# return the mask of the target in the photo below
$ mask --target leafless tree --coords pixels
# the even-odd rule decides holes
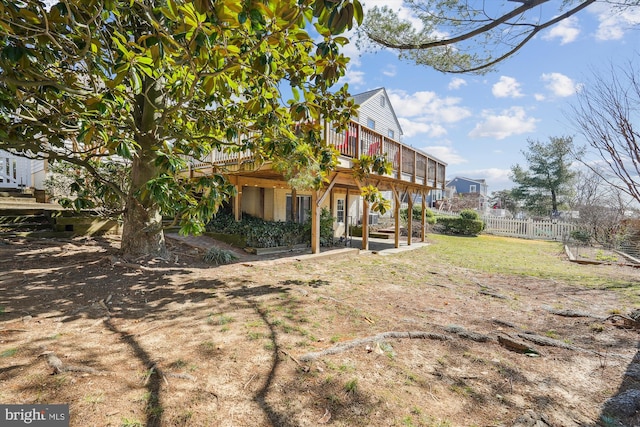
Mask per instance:
[[[572,107],[569,116],[588,144],[577,153],[582,163],[589,168],[609,185],[620,190],[640,203],[640,77],[638,67],[631,60],[623,66],[611,66],[606,74],[594,72],[592,81],[586,83],[578,94],[576,103]],[[600,161],[593,161],[594,155]]]
[[[608,184],[600,177],[603,172],[597,173],[589,168],[579,171],[576,181],[574,196],[571,202],[572,209],[579,211],[579,217],[578,222],[594,242],[609,247],[618,247],[620,243],[628,238],[631,232],[626,222],[633,210],[634,203],[628,196],[619,189]]]

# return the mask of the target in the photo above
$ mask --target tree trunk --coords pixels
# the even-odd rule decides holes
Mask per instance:
[[[134,256],[154,256],[165,257],[167,254],[162,226],[162,218],[158,207],[146,207],[133,197],[129,197],[123,220],[123,232],[121,246],[121,250],[122,254],[129,257]]]
[[[157,121],[159,120],[159,108],[163,103],[159,83],[147,77],[144,84],[144,94],[137,95],[134,115],[139,132],[136,138],[138,148],[133,159],[131,170],[131,186],[125,206],[121,252],[126,256],[166,256],[166,250],[160,208],[146,189],[147,183],[158,176],[160,172],[156,164],[157,156],[155,151],[160,144],[158,138],[160,133]]]
[[[139,156],[135,157],[132,166],[132,189],[128,197],[123,218],[123,231],[121,247],[121,252],[126,256],[141,256],[145,255],[166,257],[166,249],[162,225],[162,218],[159,208],[148,195],[139,195],[146,192],[136,192],[135,189],[143,189],[149,180],[156,176],[155,155],[152,151],[141,148]]]
[[[558,211],[557,200],[557,196],[555,191],[553,190],[551,192],[552,212],[552,215],[550,216],[554,217]]]

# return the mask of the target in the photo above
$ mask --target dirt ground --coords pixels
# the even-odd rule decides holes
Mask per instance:
[[[173,256],[168,260],[124,262],[117,255],[119,241],[112,239],[17,239],[0,239],[0,403],[69,403],[72,426],[373,426],[640,426],[640,361],[637,329],[622,327],[633,306],[612,289],[586,289],[553,280],[483,273],[441,264],[429,255],[429,246],[388,256],[336,250],[319,257],[295,256],[267,259],[239,253],[239,261],[221,267],[202,263],[200,250],[177,240],[169,240]],[[590,267],[637,283],[640,270],[613,265]]]

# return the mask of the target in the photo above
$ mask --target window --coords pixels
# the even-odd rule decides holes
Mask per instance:
[[[297,214],[293,221],[299,223],[304,223],[310,215],[311,205],[311,196],[296,196],[297,210]],[[286,203],[286,216],[287,220],[291,220],[292,210],[292,195],[288,193]]]
[[[391,129],[389,129],[388,132],[388,137],[393,139],[395,134],[393,130]]]
[[[336,210],[336,214],[337,222],[340,223],[344,223],[345,211],[345,200],[343,199],[337,199]]]
[[[384,96],[381,96],[380,99],[380,105],[381,107],[385,107],[385,105],[386,101]]]
[[[376,213],[369,213],[369,225],[377,225],[378,223],[379,215]]]
[[[469,188],[469,192],[472,193],[476,193],[477,189],[476,191],[476,185],[470,185]]]
[[[367,123],[367,127],[369,127],[371,129],[375,129],[375,121],[373,119],[369,118],[368,117]]]

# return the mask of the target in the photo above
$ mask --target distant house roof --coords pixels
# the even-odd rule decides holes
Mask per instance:
[[[392,113],[401,135],[403,134],[402,128],[395,113],[393,106],[390,101],[389,97],[384,87],[357,94],[353,96],[355,103],[362,106],[368,102],[378,94],[383,93],[389,104],[391,108],[390,109]]]
[[[457,176],[453,178],[448,180],[446,184],[447,186],[457,179],[463,180],[471,182],[475,182],[479,184],[486,185],[486,180],[484,179],[475,179],[464,177]]]

